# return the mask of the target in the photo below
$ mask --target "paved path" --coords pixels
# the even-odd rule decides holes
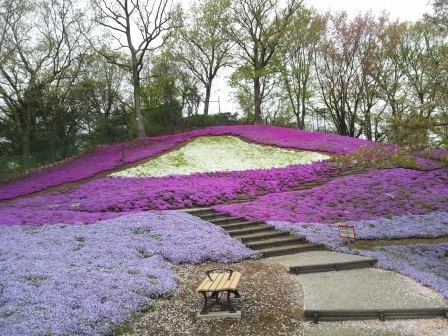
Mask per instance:
[[[314,321],[317,325],[307,331],[313,335],[351,335],[351,331],[343,329],[337,331],[340,326],[336,325],[334,329],[329,328],[329,334],[319,324],[324,321],[343,321],[376,319],[381,321],[399,318],[448,317],[448,306],[446,300],[438,293],[427,287],[422,286],[410,278],[394,272],[372,268],[377,259],[322,250],[322,246],[305,242],[305,237],[289,236],[287,232],[277,231],[272,227],[261,221],[248,221],[243,217],[232,217],[227,213],[219,213],[210,208],[188,209],[187,212],[221,227],[232,236],[238,238],[248,247],[259,251],[263,257],[282,265],[302,284],[304,292],[304,319]],[[381,327],[377,333],[388,335]],[[370,334],[375,335],[376,331],[372,329]],[[394,330],[391,334],[401,335]],[[352,333],[356,335],[356,327]]]
[[[446,305],[443,297],[432,290],[419,284],[410,278],[394,272],[370,268],[334,272],[305,274],[296,276],[305,289],[305,310],[374,310],[397,309],[430,308],[444,307]]]
[[[302,284],[305,296],[304,311],[311,311],[330,312],[335,310],[354,311],[376,311],[392,309],[404,310],[441,308],[448,313],[448,306],[446,300],[438,293],[427,287],[421,285],[412,279],[394,272],[373,268],[362,268],[358,269],[323,272],[293,275]],[[361,335],[414,335],[411,331],[402,326],[394,324],[388,321],[386,315],[386,321],[389,325],[376,319],[381,324],[365,325],[361,328],[348,322],[344,325],[339,322],[311,324],[305,329],[304,336]],[[268,259],[284,266],[288,271],[296,266],[318,266],[324,264],[355,262],[369,259],[364,257],[327,251],[312,251],[270,258]],[[443,323],[448,327],[448,322],[446,318],[441,317]],[[445,334],[439,332],[437,335],[448,335],[448,329]]]

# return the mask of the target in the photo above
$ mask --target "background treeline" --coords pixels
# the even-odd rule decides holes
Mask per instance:
[[[447,0],[432,0],[433,12],[424,14],[418,22],[391,21],[386,13],[376,17],[370,12],[350,16],[343,12],[320,13],[296,0],[281,2],[270,0],[203,0],[186,7],[169,0],[92,0],[85,2],[70,0],[0,0],[0,171],[22,169],[63,159],[91,146],[151,135],[172,133],[215,124],[249,123],[281,125],[399,144],[411,148],[448,145],[448,89]],[[212,88],[219,75],[226,75],[239,110],[209,115]]]

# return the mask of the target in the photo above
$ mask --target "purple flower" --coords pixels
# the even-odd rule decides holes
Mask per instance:
[[[323,134],[271,126],[221,126],[219,127],[209,127],[191,132],[174,135],[152,137],[134,140],[114,145],[101,147],[90,151],[83,155],[68,162],[59,164],[28,175],[19,181],[0,186],[0,200],[11,199],[65,183],[77,181],[91,177],[96,174],[114,169],[126,163],[132,163],[167,151],[184,142],[189,138],[214,135],[232,135],[241,137],[257,143],[306,150],[343,154],[354,150],[363,145],[374,144],[364,140],[328,134]],[[124,162],[121,161],[124,154]]]
[[[242,216],[266,220],[317,223],[333,223],[349,221],[355,221],[414,214],[419,215],[437,211],[448,211],[448,186],[445,182],[448,178],[447,171],[437,170],[428,172],[397,168],[385,170],[373,170],[368,173],[348,176],[343,178],[336,179],[324,185],[307,190],[268,194],[253,202],[238,204],[217,206],[213,208],[219,211],[227,211],[233,216]]]
[[[179,212],[160,213],[126,216],[89,225],[80,224],[66,225],[46,225],[38,227],[24,226],[0,226],[0,335],[88,335],[109,334],[115,326],[132,320],[132,315],[150,308],[153,298],[169,295],[178,285],[169,265],[165,260],[175,263],[196,263],[208,260],[231,262],[254,256],[254,252],[249,250],[218,227],[187,214]]]

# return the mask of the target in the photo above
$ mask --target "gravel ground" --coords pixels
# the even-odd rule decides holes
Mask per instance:
[[[281,265],[265,263],[258,261],[246,261],[236,264],[224,264],[209,262],[198,265],[188,265],[172,266],[179,279],[179,287],[175,295],[170,300],[157,300],[154,311],[147,314],[140,319],[136,325],[134,335],[267,335],[302,335],[303,325],[303,293],[300,284],[291,277]],[[241,311],[242,319],[206,319],[196,318],[197,313],[201,310],[203,302],[202,295],[195,293],[195,290],[205,276],[205,271],[216,268],[230,268],[243,273],[238,288],[243,300],[234,302],[236,309]]]
[[[285,272],[284,267],[277,263],[274,257],[255,261],[246,261],[234,264],[225,264],[210,262],[198,265],[172,265],[173,269],[179,280],[179,286],[173,298],[156,300],[154,311],[148,313],[135,323],[134,333],[126,336],[165,335],[169,336],[184,335],[203,335],[268,336],[272,335],[329,336],[363,336],[401,336],[448,336],[448,319],[444,318],[435,319],[382,321],[377,320],[322,323],[315,325],[311,322],[305,322],[303,316],[304,296],[302,286],[296,277]],[[230,268],[242,272],[242,276],[238,289],[244,300],[234,302],[236,309],[241,311],[242,315],[241,319],[204,319],[196,318],[197,313],[201,310],[203,302],[202,296],[194,292],[205,276],[206,271],[214,268]]]

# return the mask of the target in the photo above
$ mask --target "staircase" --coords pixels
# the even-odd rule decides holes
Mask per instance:
[[[304,236],[291,235],[287,232],[283,231],[278,231],[273,227],[260,220],[255,220],[249,221],[242,217],[231,217],[229,213],[223,212],[217,212],[211,208],[199,208],[184,210],[188,213],[223,228],[229,235],[239,240],[249,248],[258,251],[264,258],[298,253],[303,252],[319,250],[323,250],[323,245],[307,243]]]
[[[305,296],[305,305],[304,314],[305,320],[312,320],[316,324],[322,321],[341,321],[378,319],[382,320],[399,318],[404,319],[448,317],[448,308],[442,299],[426,297],[422,292],[417,302],[413,296],[403,295],[403,287],[409,293],[418,293],[421,286],[416,283],[411,285],[404,282],[402,276],[390,271],[380,271],[372,268],[377,261],[376,259],[333,252],[323,250],[323,245],[307,243],[305,237],[292,235],[284,231],[278,231],[273,227],[260,220],[247,220],[243,217],[233,217],[228,213],[215,211],[211,208],[184,209],[185,212],[221,227],[230,235],[239,240],[249,248],[259,252],[262,258],[281,256],[285,256],[275,261],[281,264],[292,274],[297,277],[304,288]],[[310,335],[330,335],[317,328],[308,330]],[[323,271],[328,273],[324,276],[320,275]]]

